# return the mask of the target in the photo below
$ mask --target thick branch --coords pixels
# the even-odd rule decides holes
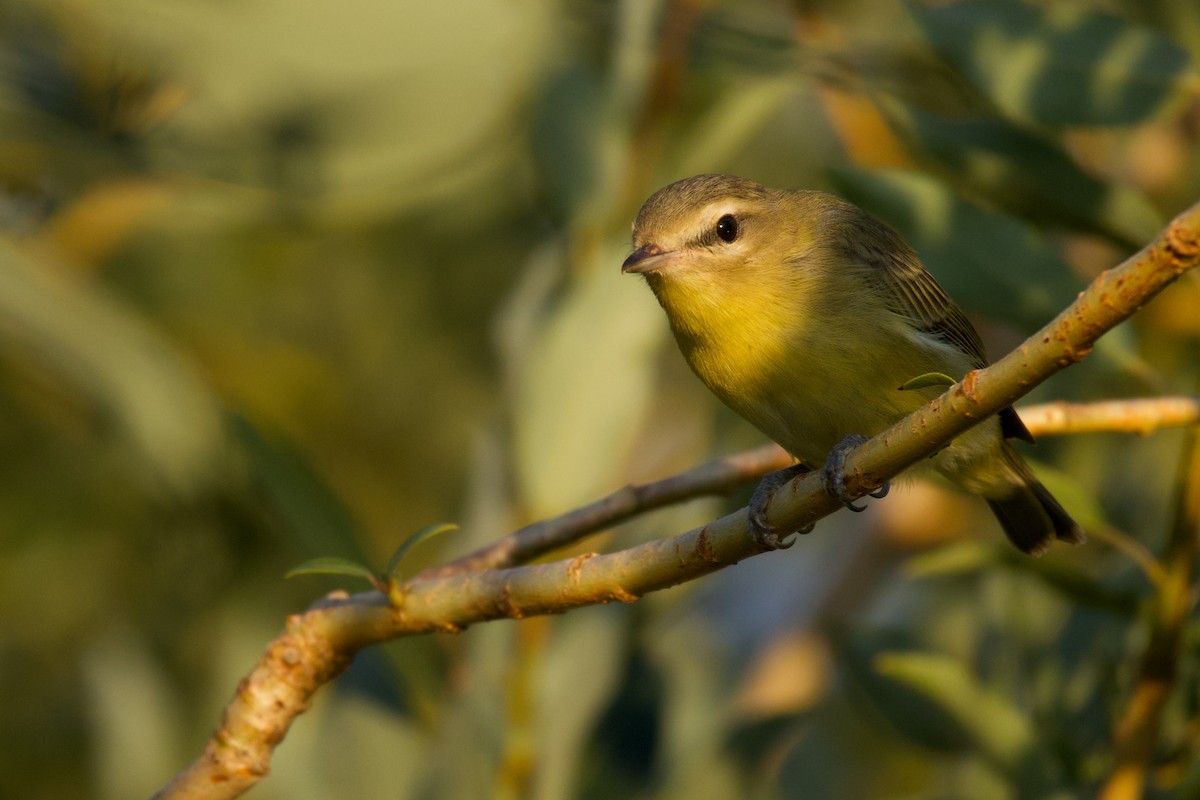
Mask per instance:
[[[414,581],[407,586],[399,608],[390,608],[378,592],[333,597],[288,620],[287,628],[242,683],[202,756],[156,796],[162,798],[220,798],[237,796],[268,772],[271,752],[315,691],[342,671],[354,652],[366,646],[400,636],[431,631],[457,631],[480,621],[561,612],[586,604],[635,601],[644,594],[705,575],[762,551],[747,531],[744,509],[695,530],[608,555],[587,555],[561,562]],[[847,461],[848,487],[860,493],[877,487],[909,465],[933,453],[959,433],[1019,398],[1051,374],[1086,356],[1097,337],[1133,313],[1179,275],[1195,266],[1200,248],[1200,204],[1179,216],[1155,242],[1120,266],[1103,274],[1066,310],[1022,346],[990,368],[973,372],[932,403],[853,451]],[[796,529],[839,508],[813,475],[780,490],[771,506],[770,522],[784,529]]]

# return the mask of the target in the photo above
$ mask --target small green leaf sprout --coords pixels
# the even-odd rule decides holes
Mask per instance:
[[[367,567],[352,560],[340,557],[319,557],[308,560],[286,573],[285,578],[291,578],[300,575],[322,574],[345,575],[362,578],[382,593],[388,596],[394,606],[401,593],[397,591],[401,582],[400,567],[405,557],[414,546],[441,533],[458,529],[458,525],[451,523],[438,523],[424,528],[410,535],[396,550],[388,562],[386,569],[383,573],[377,574]]]

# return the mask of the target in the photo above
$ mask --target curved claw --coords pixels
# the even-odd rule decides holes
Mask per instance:
[[[775,527],[767,524],[761,516],[752,512],[749,516],[749,525],[752,536],[759,545],[765,549],[770,550],[788,549],[795,543],[794,539],[785,541],[785,539],[780,537]]]
[[[863,436],[851,434],[846,436],[835,445],[828,455],[826,462],[821,470],[824,486],[827,493],[848,507],[854,508],[852,502],[854,498],[850,497],[846,491],[844,483],[844,470],[847,452],[867,439]]]
[[[804,466],[798,464],[766,474],[752,495],[748,510],[748,524],[752,537],[762,548],[772,550],[789,548],[795,543],[794,539],[785,542],[775,527],[767,521],[766,512],[776,491],[795,477],[808,471]],[[811,526],[800,533],[807,533]]]
[[[830,452],[826,462],[822,469],[822,476],[826,492],[854,512],[866,511],[866,505],[857,505],[853,502],[855,498],[846,493],[844,469],[847,453],[851,449],[867,441],[868,437],[857,434],[849,434],[841,439]],[[887,495],[890,486],[886,483],[875,492],[867,493],[872,497],[881,498]]]
[[[880,488],[873,492],[869,492],[868,496],[879,499],[881,499],[887,496],[890,490],[890,482],[884,482]]]

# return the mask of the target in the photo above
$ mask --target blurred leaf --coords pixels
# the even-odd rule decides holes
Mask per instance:
[[[0,357],[43,379],[48,377],[62,385],[111,429],[121,448],[136,458],[135,464],[150,485],[188,496],[224,478],[218,472],[226,437],[216,400],[192,366],[166,337],[99,285],[88,281],[71,279],[62,265],[38,252],[27,253],[0,239]]]
[[[659,747],[660,796],[667,798],[688,798],[701,797],[721,800],[745,797],[734,758],[725,746],[732,723],[726,713],[727,699],[735,691],[728,674],[710,667],[724,658],[721,648],[725,644],[706,628],[707,622],[696,614],[687,620],[673,619],[669,625],[660,617],[649,646],[654,665],[661,671],[664,680]]]
[[[915,6],[914,15],[935,48],[956,65],[1009,116],[1047,125],[1087,125],[1130,124],[1149,117],[1182,85],[1191,65],[1186,51],[1163,35],[1119,18],[1073,6],[1040,7],[1016,0],[977,0],[933,6]]]
[[[260,488],[271,509],[279,516],[289,537],[293,537],[305,553],[330,553],[354,562],[365,560],[358,543],[358,526],[347,507],[292,445],[279,435],[268,435],[261,432],[245,417],[230,414],[230,427],[247,458],[251,480]]]
[[[1065,596],[1078,606],[1098,609],[1129,618],[1135,617],[1142,604],[1141,595],[1134,591],[1112,588],[1104,585],[1094,577],[1067,561],[1030,558],[1010,547],[1000,551],[1004,564],[1009,568],[1034,575],[1051,588]]]
[[[831,639],[837,650],[838,660],[851,687],[900,735],[924,747],[947,753],[961,753],[967,748],[966,733],[960,721],[925,695],[880,674],[876,662],[882,655],[897,649],[912,647],[915,643],[911,633],[897,629],[868,629],[835,630]]]
[[[94,268],[108,260],[148,219],[161,213],[174,198],[177,189],[162,182],[138,178],[105,182],[93,187],[49,220],[44,236],[75,264]]]
[[[715,165],[727,163],[731,156],[744,149],[794,91],[794,80],[787,77],[749,80],[739,84],[734,90],[727,92],[722,102],[713,104],[708,113],[692,126],[686,141],[680,148],[683,162],[678,170],[679,175],[695,174],[713,170]]]
[[[1025,460],[1033,466],[1039,479],[1070,513],[1085,530],[1112,525],[1101,505],[1095,491],[1083,485],[1076,477],[1039,460],[1027,456]]]
[[[974,540],[968,540],[949,544],[911,557],[904,562],[904,573],[912,579],[921,579],[974,573],[996,563],[998,559],[997,546],[989,542]]]
[[[533,128],[534,154],[554,208],[567,217],[598,197],[597,184],[602,175],[603,135],[607,123],[604,87],[601,75],[585,64],[569,64],[551,76],[538,97],[540,103],[534,110]]]
[[[604,494],[618,481],[650,399],[655,347],[667,329],[658,307],[642,282],[619,274],[619,257],[614,252],[610,266],[600,263],[580,278],[551,316],[528,355],[515,406],[516,452],[519,479],[531,514],[545,516]]]
[[[974,574],[997,566],[1034,576],[1077,606],[1097,609],[1127,617],[1135,616],[1143,601],[1137,592],[1106,586],[1071,559],[1044,558],[1036,559],[1020,553],[1007,544],[973,540],[955,543],[913,556],[904,562],[904,573],[911,579],[925,579]],[[1102,524],[1093,500],[1079,496],[1082,490],[1065,476],[1038,464],[1037,473],[1056,497],[1067,499],[1066,505],[1087,530],[1097,530]]]
[[[542,4],[495,4],[456,0],[433,4],[377,4],[369,0],[351,0],[335,15],[315,0],[247,5],[235,10],[202,4],[163,5],[145,0],[117,0],[106,3],[85,2],[75,12],[128,47],[155,54],[169,54],[173,70],[188,76],[194,97],[169,121],[170,134],[194,149],[185,155],[238,182],[256,183],[265,178],[282,190],[298,192],[308,204],[350,220],[426,206],[437,196],[457,192],[522,155],[514,145],[513,118],[532,91],[531,80],[547,49],[545,36],[552,9]],[[305,120],[319,122],[297,141],[287,133]]]
[[[307,561],[287,572],[284,578],[290,578],[303,575],[321,574],[326,575],[343,575],[363,578],[376,587],[380,581],[376,575],[365,566],[345,558],[335,557],[318,557]]]
[[[1011,776],[1020,776],[1023,782],[1034,781],[1045,769],[1037,749],[1036,730],[1032,721],[1000,695],[982,686],[959,659],[939,654],[914,652],[892,652],[879,655],[874,662],[879,674],[911,688],[930,700],[962,727],[971,741],[992,764]]]
[[[1082,284],[1034,228],[1017,219],[985,210],[962,199],[937,180],[918,173],[896,171],[866,172],[843,168],[832,171],[831,179],[842,195],[888,221],[907,239],[950,295],[966,308],[1027,331],[1041,326],[1074,299]]]
[[[912,146],[917,157],[946,180],[973,196],[979,196],[1042,226],[1063,225],[1104,235],[1129,248],[1139,248],[1157,233],[1164,220],[1140,192],[1117,183],[1106,183],[1084,172],[1056,143],[999,119],[954,120],[892,103],[885,105],[889,121]]]
[[[988,101],[963,74],[933,52],[922,42],[895,41],[885,40],[855,51],[851,57],[856,71],[874,89],[898,98],[903,102],[926,111],[950,116],[986,112],[990,107]]]
[[[789,28],[794,21],[786,7],[767,4],[743,4],[734,11],[716,4],[698,20],[691,42],[692,50],[690,54],[697,71],[715,72],[724,67],[727,72],[749,72],[765,74],[776,74],[792,70],[809,54],[799,47]]]
[[[620,667],[621,676],[615,695],[599,718],[587,742],[586,774],[579,800],[605,800],[634,796],[638,788],[652,782],[656,774],[662,730],[663,677],[650,661],[645,648],[636,635],[637,627],[631,626],[631,640],[624,663]]]
[[[93,756],[99,771],[96,797],[144,797],[162,783],[163,775],[177,768],[183,751],[179,723],[182,697],[165,672],[161,659],[143,633],[118,625],[113,629],[94,631],[78,665],[89,725],[95,738]]]
[[[405,556],[413,547],[421,542],[445,532],[458,530],[459,525],[451,523],[438,523],[424,528],[411,535],[398,547],[391,557],[383,574],[388,578],[394,579],[398,577],[397,572]]]
[[[435,740],[423,769],[421,788],[411,797],[423,800],[453,800],[494,796],[510,736],[514,734],[512,719],[515,685],[520,679],[515,642],[519,634],[517,625],[476,626],[456,644],[458,651],[454,670],[471,677],[453,687],[440,711],[434,730]]]
[[[537,683],[536,728],[538,761],[532,798],[547,800],[579,796],[588,737],[597,721],[618,689],[627,650],[625,630],[630,614],[621,608],[604,607],[582,610],[567,617],[555,619]]]
[[[353,693],[340,693],[328,701],[316,704],[317,718],[311,721],[316,733],[296,742],[290,734],[287,746],[278,748],[272,772],[273,796],[291,798],[310,797],[324,791],[341,798],[405,800],[422,796],[421,781],[430,761],[430,737],[413,723],[411,718]]]

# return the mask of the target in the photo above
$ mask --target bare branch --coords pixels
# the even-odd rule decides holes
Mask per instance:
[[[1200,424],[1200,396],[1170,396],[1164,397],[1079,403],[1057,402],[1019,408],[1020,415],[1030,432],[1037,436],[1106,432],[1132,433],[1146,435],[1162,427],[1174,427]]]
[[[607,555],[589,554],[560,562],[413,581],[402,589],[403,602],[393,609],[377,591],[353,596],[336,595],[293,617],[242,684],[201,756],[155,797],[164,798],[224,798],[237,796],[267,774],[271,752],[318,688],[341,672],[357,649],[396,637],[431,631],[457,631],[481,621],[561,612],[588,604],[635,601],[642,595],[711,573],[762,551],[747,531],[745,508],[698,529]],[[1099,276],[1070,307],[1018,349],[987,369],[974,371],[940,397],[850,453],[847,460],[848,488],[858,495],[875,488],[911,464],[935,452],[959,433],[1015,401],[1049,376],[1086,356],[1097,337],[1130,315],[1200,259],[1200,203],[1175,219],[1156,241],[1123,264]],[[817,476],[806,476],[779,490],[768,520],[783,529],[796,529],[838,509],[839,503],[827,495]]]
[[[645,512],[702,496],[727,494],[743,484],[754,481],[766,473],[793,463],[793,459],[777,445],[771,444],[711,461],[671,477],[648,484],[627,486],[595,502],[557,516],[528,525],[501,539],[444,565],[422,572],[415,581],[525,563],[545,553],[564,547],[588,535],[613,526]]]
[[[739,486],[757,480],[767,473],[790,465],[794,460],[778,445],[770,444],[711,461],[673,476],[648,484],[627,486],[591,504],[527,526],[458,559],[420,573],[418,580],[517,565],[571,544],[591,534],[616,525],[649,511],[702,496],[728,494]],[[1159,428],[1200,424],[1200,396],[1174,396],[1080,403],[1055,402],[1019,408],[1021,418],[1035,437],[1101,432],[1148,433]]]

